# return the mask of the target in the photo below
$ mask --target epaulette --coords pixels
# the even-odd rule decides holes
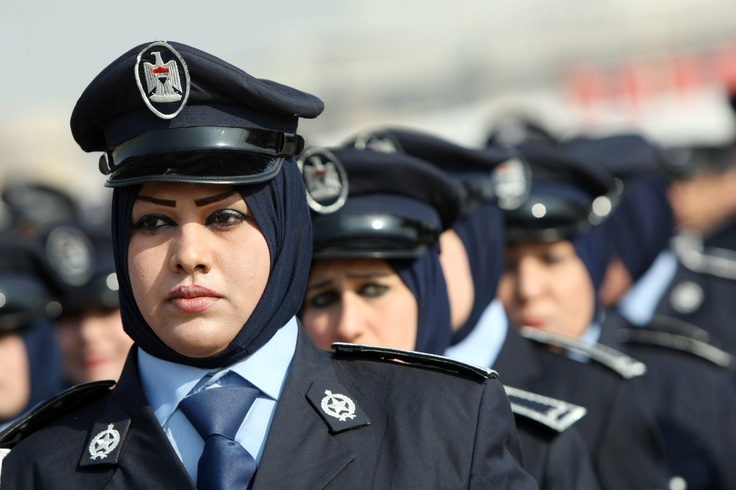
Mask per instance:
[[[654,330],[683,336],[703,342],[717,348],[721,349],[721,342],[706,330],[684,320],[659,314],[655,314],[646,327]]]
[[[498,378],[498,373],[494,370],[461,362],[444,356],[414,351],[378,346],[348,343],[336,342],[332,344],[332,348],[338,355],[369,359],[376,359],[397,362],[442,370],[448,372],[469,376],[478,380],[493,379]]]
[[[532,327],[520,327],[520,333],[523,337],[536,342],[565,349],[568,351],[581,354],[611,369],[625,379],[629,379],[643,375],[646,371],[645,364],[613,348],[600,344],[589,344],[574,338],[552,333]]]
[[[723,248],[713,247],[704,247],[702,240],[698,237],[684,236],[678,236],[673,241],[673,247],[676,254],[682,265],[693,272],[711,275],[717,277],[732,280],[736,280],[736,251]]]
[[[723,368],[727,368],[734,364],[732,355],[704,341],[681,334],[669,332],[647,327],[626,327],[617,329],[617,334],[619,341],[626,343],[650,345],[679,351],[688,353]]]
[[[581,406],[535,393],[504,385],[505,390],[514,414],[528,418],[560,433],[585,416],[587,409]]]
[[[100,398],[114,386],[115,382],[111,380],[104,380],[80,384],[67,389],[51,399],[40,404],[19,418],[4,430],[0,435],[0,448],[9,449],[13,447],[24,438],[76,408]]]

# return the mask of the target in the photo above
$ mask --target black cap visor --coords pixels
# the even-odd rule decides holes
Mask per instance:
[[[110,188],[152,182],[165,182],[211,184],[251,184],[267,181],[275,177],[281,168],[285,158],[267,154],[233,150],[191,150],[145,156],[129,160],[117,170],[113,171],[105,185]]]

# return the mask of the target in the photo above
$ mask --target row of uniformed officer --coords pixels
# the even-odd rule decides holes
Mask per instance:
[[[302,180],[295,157],[305,142],[296,132],[298,117],[316,117],[324,107],[318,98],[272,81],[258,79],[209,54],[180,43],[156,42],[135,47],[108,65],[83,92],[72,115],[72,133],[84,151],[104,151],[101,167],[113,189],[113,242],[124,327],[135,342],[118,385],[99,383],[76,387],[22,420],[0,437],[0,447],[11,450],[3,461],[1,486],[11,488],[194,488],[326,488],[537,488],[535,481],[521,468],[517,436],[508,399],[501,384],[486,371],[412,354],[397,356],[389,350],[339,349],[330,353],[317,349],[304,333],[295,316],[301,305],[311,260],[311,228]]]

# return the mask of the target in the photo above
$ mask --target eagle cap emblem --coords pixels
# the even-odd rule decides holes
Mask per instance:
[[[187,65],[182,57],[172,46],[165,42],[159,41],[149,45],[138,54],[135,66],[135,77],[137,86],[147,107],[157,116],[163,119],[171,119],[177,116],[185,106],[189,96],[191,83]]]
[[[297,162],[305,185],[308,205],[314,211],[321,214],[333,213],[343,207],[348,197],[349,188],[347,174],[341,162],[330,152],[323,148],[314,147],[307,149],[302,153]]]

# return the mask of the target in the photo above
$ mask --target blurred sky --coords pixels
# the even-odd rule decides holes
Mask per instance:
[[[245,69],[254,76],[273,79],[318,95],[326,101],[326,112],[317,120],[303,123],[303,131],[317,143],[329,144],[365,125],[399,122],[437,127],[464,143],[480,140],[482,119],[500,99],[537,101],[556,117],[565,101],[548,88],[564,79],[566,69],[589,61],[605,68],[626,57],[650,62],[667,52],[699,52],[736,40],[736,2],[727,0],[455,0],[451,2],[430,2],[415,0],[266,0],[182,0],[175,2],[50,0],[0,1],[0,67],[0,181],[26,175],[72,188],[84,198],[98,198],[105,178],[97,172],[97,155],[85,154],[73,143],[67,121],[77,98],[89,82],[113,59],[137,44],[163,39],[183,42],[209,52]],[[719,117],[703,122],[699,127],[721,127]],[[696,107],[706,107],[706,95]]]

